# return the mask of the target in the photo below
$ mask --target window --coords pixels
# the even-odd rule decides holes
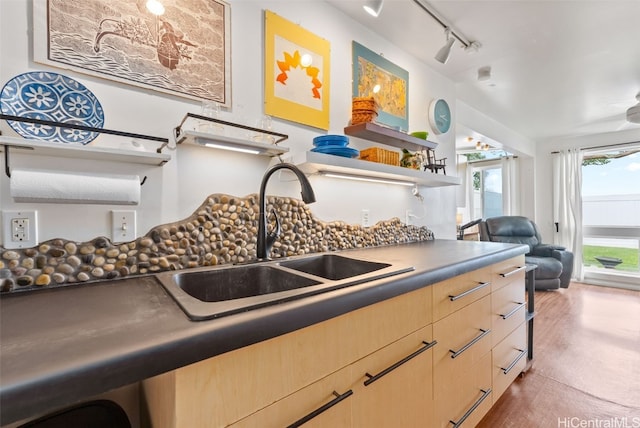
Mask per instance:
[[[472,164],[472,169],[474,189],[474,199],[473,204],[474,210],[474,214],[473,218],[488,218],[502,215],[503,211],[502,192],[502,168],[499,161],[485,162]]]
[[[583,234],[583,263],[585,267],[585,276],[596,274],[636,275],[640,274],[639,259],[640,235],[640,160],[640,145],[636,146],[627,146],[623,149],[608,149],[604,151],[586,151],[582,168],[583,180],[582,186]]]

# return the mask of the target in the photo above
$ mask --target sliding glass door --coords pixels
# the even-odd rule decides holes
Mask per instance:
[[[472,165],[474,197],[473,206],[474,210],[473,215],[473,219],[482,218],[488,218],[503,215],[502,178],[502,167],[499,160],[497,161],[491,161],[479,162]]]
[[[585,281],[596,283],[636,287],[640,287],[640,145],[627,147],[616,149],[584,151],[584,159],[582,168],[583,260]]]

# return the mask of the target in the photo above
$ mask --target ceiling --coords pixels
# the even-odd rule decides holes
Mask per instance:
[[[626,122],[626,110],[638,103],[636,96],[640,91],[640,0],[512,0],[492,1],[476,0],[466,1],[456,0],[426,1],[455,31],[471,41],[478,41],[482,46],[476,53],[465,49],[456,41],[447,64],[440,64],[433,56],[446,43],[443,27],[412,0],[386,0],[380,16],[375,18],[365,13],[362,7],[364,0],[325,0],[335,7],[378,34],[424,62],[431,68],[453,81],[456,85],[457,98],[515,131],[534,140],[563,136],[577,136],[613,132],[630,129],[637,130],[640,140],[640,125]],[[491,78],[486,81],[477,81],[478,68],[491,66]],[[468,129],[459,125],[460,134],[456,136],[457,147],[466,142]]]

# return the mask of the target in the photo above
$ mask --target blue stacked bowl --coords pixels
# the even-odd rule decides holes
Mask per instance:
[[[349,143],[348,137],[341,135],[333,135],[324,135],[313,138],[313,145],[316,147],[310,151],[352,158],[359,156],[359,151],[355,149],[347,147]]]

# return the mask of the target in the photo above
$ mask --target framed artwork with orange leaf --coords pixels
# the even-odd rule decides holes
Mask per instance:
[[[265,13],[265,114],[325,130],[329,130],[329,109],[330,43],[299,26],[268,10]]]

